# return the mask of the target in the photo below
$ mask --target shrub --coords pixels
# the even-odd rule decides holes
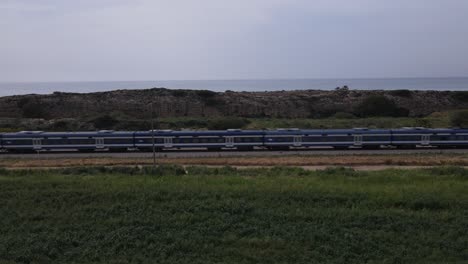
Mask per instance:
[[[172,95],[176,97],[184,97],[189,95],[187,94],[189,94],[187,90],[183,90],[175,89],[176,90],[172,90]]]
[[[407,97],[407,98],[412,96],[412,91],[405,89],[400,89],[398,90],[394,90],[387,92],[391,95],[394,96],[403,97]]]
[[[43,106],[37,99],[27,97],[19,100],[17,104],[18,107],[21,108],[23,117],[26,118],[43,118],[45,115],[44,107]]]
[[[79,130],[81,124],[79,120],[77,120],[69,118],[60,119],[52,120],[45,128],[45,130],[52,131],[66,131]]]
[[[459,111],[453,112],[450,118],[450,122],[451,126],[455,127],[468,128],[468,110],[463,110]]]
[[[372,95],[364,99],[361,103],[356,106],[355,111],[356,115],[362,117],[383,116],[400,117],[404,116],[408,116],[410,110],[398,107],[394,101],[384,96],[380,95]]]
[[[144,174],[156,176],[174,175],[176,176],[180,175],[184,175],[188,173],[185,169],[185,168],[179,165],[159,165],[155,167],[147,166],[142,168],[143,175]]]
[[[203,98],[209,98],[215,96],[217,93],[213,91],[207,90],[198,90],[197,89],[196,94],[199,96]]]
[[[353,168],[345,167],[328,167],[325,169],[317,172],[322,173],[325,175],[329,175],[348,176],[357,176],[358,174]]]
[[[456,100],[463,102],[468,102],[468,91],[457,91],[452,93],[452,98],[454,98]]]
[[[356,117],[356,116],[351,113],[343,112],[337,112],[333,117],[337,119],[352,119]]]
[[[440,176],[446,176],[448,175],[453,176],[468,177],[468,170],[463,167],[459,166],[440,166],[438,167],[437,167],[426,169],[426,171],[433,175]]]
[[[204,100],[206,105],[209,106],[213,107],[218,106],[223,104],[223,102],[222,101],[215,98],[205,98],[205,100]]]
[[[237,129],[243,128],[249,124],[250,120],[243,118],[225,118],[221,119],[218,119],[208,122],[208,129],[217,130],[234,129],[239,128]]]
[[[111,129],[120,122],[113,117],[109,115],[105,114],[105,115],[100,116],[90,121],[97,129]]]

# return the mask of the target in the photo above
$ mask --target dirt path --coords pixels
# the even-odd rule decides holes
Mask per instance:
[[[363,168],[415,167],[450,166],[468,166],[468,155],[460,154],[430,154],[425,155],[358,155],[354,156],[350,155],[324,156],[287,156],[283,157],[279,156],[255,157],[218,157],[196,158],[157,158],[157,164],[174,164],[190,166],[190,165],[254,167],[291,166],[309,168],[320,168],[334,166],[342,166]],[[0,159],[0,167],[9,168],[40,168],[90,166],[125,166],[152,165],[152,158],[124,158],[102,157],[90,158],[92,157],[80,158],[40,158],[36,157],[32,159],[22,158],[19,159],[13,158]]]

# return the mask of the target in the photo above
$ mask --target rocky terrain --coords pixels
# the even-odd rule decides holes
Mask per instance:
[[[215,92],[204,90],[173,90],[162,88],[157,88],[142,90],[120,90],[85,94],[56,92],[48,95],[29,95],[0,97],[0,126],[18,119],[43,120],[87,120],[104,116],[111,116],[127,120],[131,119],[138,120],[148,119],[150,115],[151,104],[153,104],[155,116],[159,118],[182,117],[212,118],[233,117],[258,118],[321,118],[341,114],[359,116],[399,116],[422,117],[437,112],[468,108],[468,92],[432,91],[415,91],[401,90],[389,91],[375,90],[371,91],[353,90],[343,87],[331,91],[313,90],[258,92]],[[373,105],[370,109],[366,109],[367,105]]]

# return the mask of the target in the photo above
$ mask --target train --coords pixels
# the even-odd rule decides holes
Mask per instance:
[[[130,150],[143,151],[162,151],[172,149],[189,150],[187,149],[226,150],[230,149],[241,150],[266,149],[271,150],[304,149],[318,147],[325,147],[339,149],[361,148],[366,149],[377,149],[383,147],[410,148],[423,147],[450,147],[459,148],[468,147],[468,129],[455,128],[451,129],[447,128],[431,129],[420,127],[406,127],[398,129],[372,129],[364,128],[342,129],[299,129],[295,128],[260,130],[244,130],[238,129],[197,131],[183,130],[179,131],[167,130],[133,131],[115,131],[111,130],[72,132],[60,132],[26,131],[0,134],[0,151],[22,153],[44,151],[71,151],[90,152],[101,151],[122,152]]]

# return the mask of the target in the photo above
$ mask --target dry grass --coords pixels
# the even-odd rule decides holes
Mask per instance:
[[[158,158],[157,163],[162,164],[197,165],[220,166],[380,166],[384,165],[389,166],[438,166],[443,165],[464,166],[468,166],[468,155],[441,154],[423,155],[362,155],[352,156],[348,155],[336,156],[299,156],[277,157],[229,157],[215,158],[211,157],[207,158]],[[69,167],[82,166],[110,166],[119,165],[123,166],[134,165],[145,165],[153,163],[151,158],[60,158],[8,159],[0,160],[0,167],[13,168]]]

